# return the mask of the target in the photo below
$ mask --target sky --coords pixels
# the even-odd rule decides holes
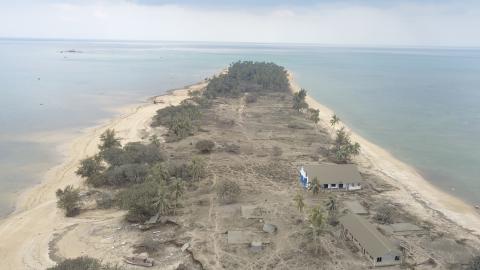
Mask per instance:
[[[68,0],[0,0],[0,37],[13,38],[143,40],[204,41],[272,43],[311,43],[329,45],[429,46],[480,47],[480,1],[472,0],[316,0],[245,0],[241,1],[217,0]]]

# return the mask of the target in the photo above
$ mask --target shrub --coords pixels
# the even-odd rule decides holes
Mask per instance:
[[[162,161],[166,159],[164,155],[160,150],[157,144],[152,143],[148,144],[144,144],[140,142],[132,142],[125,145],[124,148],[125,153],[131,163],[137,163],[139,164],[144,163],[151,164]]]
[[[251,103],[255,103],[257,100],[257,95],[251,94],[250,94],[246,96],[245,100],[247,104]]]
[[[151,182],[148,182],[140,184],[134,185],[118,193],[116,198],[120,208],[128,210],[127,216],[126,217],[128,221],[133,222],[141,222],[145,221],[158,212],[158,208],[156,202],[159,196],[159,190],[161,187],[159,184]]]
[[[163,126],[169,126],[173,118],[180,115],[185,115],[191,119],[199,119],[200,113],[197,106],[190,104],[183,103],[183,104],[175,106],[171,106],[159,109],[154,117],[151,125],[152,127]]]
[[[317,109],[310,109],[312,108],[308,109],[309,114],[308,118],[316,124],[320,121],[319,112],[319,110]]]
[[[125,164],[125,165],[110,167],[106,172],[106,176],[108,184],[116,186],[121,186],[129,184],[134,184],[141,183],[145,181],[148,175],[149,171],[149,166],[145,164]]]
[[[102,172],[105,168],[102,163],[102,158],[98,155],[95,156],[86,158],[81,161],[80,164],[79,168],[76,170],[76,174],[82,177],[87,178],[91,177]]]
[[[300,122],[292,122],[294,123],[290,123],[286,126],[289,128],[294,129],[310,129],[311,127],[310,125]]]
[[[239,146],[235,144],[226,144],[225,147],[225,151],[229,153],[238,154],[240,154],[240,146]]]
[[[282,149],[280,147],[276,146],[274,146],[272,150],[272,154],[274,157],[278,157],[282,155],[283,153]]]
[[[172,161],[168,163],[168,169],[169,175],[167,181],[171,178],[178,178],[186,180],[190,180],[191,178],[191,173],[189,169],[189,165],[187,163],[180,161]]]
[[[378,209],[376,215],[375,213],[374,219],[383,224],[389,224],[393,223],[394,219],[394,210],[392,206],[384,205]]]
[[[232,203],[236,201],[241,192],[241,190],[238,184],[232,181],[228,180],[222,180],[217,186],[217,195],[220,200],[224,203]]]
[[[475,257],[470,261],[468,265],[467,270],[480,270],[480,256],[477,256]]]
[[[196,157],[194,157],[188,166],[188,172],[190,177],[192,181],[198,181],[206,175],[206,165],[202,158]]]
[[[96,174],[86,179],[86,183],[94,187],[99,187],[104,186],[108,184],[108,179],[105,172],[101,174]]]
[[[56,192],[57,202],[57,206],[65,211],[65,215],[68,217],[76,216],[79,212],[79,208],[80,198],[79,189],[72,187],[74,186],[68,185],[63,190],[59,188]]]
[[[125,151],[121,148],[110,148],[103,151],[102,152],[102,156],[107,163],[112,166],[118,166],[129,163],[130,161],[126,155],[125,156]]]
[[[213,149],[215,145],[215,144],[213,141],[209,140],[201,140],[197,142],[195,146],[200,152],[205,154],[206,153],[210,153]]]
[[[119,270],[124,269],[118,266],[106,265],[102,264],[99,260],[93,258],[87,257],[78,257],[80,258],[71,259],[67,259],[57,264],[57,265],[53,267],[47,268],[47,270]]]
[[[139,164],[152,164],[166,159],[164,154],[161,151],[157,144],[153,143],[148,144],[144,144],[140,142],[132,142],[127,144],[123,148],[109,148],[102,152],[103,157],[109,164],[113,166],[117,166],[134,163]]]
[[[107,149],[118,147],[121,147],[120,139],[116,137],[115,130],[113,129],[108,129],[103,133],[102,133],[100,137],[101,145],[100,143],[99,148],[102,152],[103,151]]]
[[[135,246],[136,248],[136,252],[141,253],[146,252],[150,254],[157,252],[160,248],[161,246],[161,242],[152,238],[151,236],[145,236],[141,242]]]
[[[102,192],[96,200],[96,202],[97,208],[104,209],[108,209],[113,207],[115,203],[114,196],[111,194]]]

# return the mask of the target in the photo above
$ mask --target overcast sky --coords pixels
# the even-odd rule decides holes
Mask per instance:
[[[415,1],[385,0],[357,0],[343,1],[325,0],[321,1],[309,0],[247,0],[239,1],[203,0],[185,0],[181,1],[157,0],[20,0],[13,1],[0,0],[0,37],[61,38],[92,39],[207,41],[273,42],[290,43],[316,43],[328,45],[382,45],[405,46],[457,46],[476,47],[480,46],[480,1],[468,0],[419,0]]]

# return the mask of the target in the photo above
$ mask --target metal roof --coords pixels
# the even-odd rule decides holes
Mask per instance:
[[[310,182],[316,177],[319,184],[324,184],[347,183],[358,183],[362,181],[362,178],[355,165],[353,164],[313,164],[311,165],[302,165],[305,171]]]
[[[339,221],[353,236],[368,253],[375,258],[377,257],[381,257],[388,253],[396,253],[401,254],[401,252],[397,249],[393,243],[384,236],[370,223],[362,217],[354,214],[348,214],[344,216],[339,218]]]

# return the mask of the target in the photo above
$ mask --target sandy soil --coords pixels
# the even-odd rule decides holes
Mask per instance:
[[[405,206],[416,215],[424,217],[431,217],[431,223],[437,223],[440,221],[432,215],[431,210],[438,211],[446,217],[461,226],[480,236],[480,215],[474,207],[455,197],[440,190],[432,185],[418,173],[415,169],[392,156],[389,152],[372,143],[350,129],[342,123],[335,128],[332,128],[329,122],[334,111],[323,105],[311,97],[307,95],[306,100],[310,107],[320,111],[320,125],[334,136],[336,130],[343,126],[351,135],[352,140],[360,143],[361,147],[361,154],[356,160],[367,173],[377,174],[399,189],[387,194],[392,200]],[[301,89],[294,79],[293,75],[289,73],[289,77],[293,91],[298,91]]]
[[[157,110],[170,104],[175,105],[188,97],[188,90],[195,90],[205,87],[205,81],[182,89],[176,90],[167,95],[156,97],[156,105],[151,100],[147,103],[138,105],[125,109],[122,115],[99,126],[86,130],[82,135],[63,147],[66,159],[62,164],[48,171],[42,183],[23,193],[20,197],[15,212],[0,222],[0,269],[43,269],[54,264],[49,255],[49,242],[54,239],[54,235],[63,231],[70,226],[77,224],[88,224],[94,220],[98,221],[109,217],[114,218],[118,217],[120,213],[112,213],[98,217],[81,216],[80,218],[65,218],[62,212],[57,209],[56,204],[55,191],[68,185],[82,186],[82,180],[74,174],[80,160],[96,153],[100,134],[109,128],[117,131],[123,142],[136,141],[141,140],[142,131],[150,128],[149,123]],[[82,243],[72,242],[68,244],[69,250],[74,250]]]
[[[305,244],[309,242],[301,230],[307,226],[291,202],[297,190],[293,160],[310,160],[312,156],[317,155],[315,148],[324,146],[317,133],[307,130],[296,133],[286,126],[285,119],[290,117],[292,121],[302,116],[291,115],[289,104],[276,96],[282,105],[276,106],[266,99],[249,108],[243,100],[235,101],[219,101],[205,125],[209,131],[167,146],[176,153],[191,157],[193,141],[204,138],[214,139],[218,147],[233,142],[241,146],[241,155],[234,155],[220,151],[210,156],[208,161],[211,177],[200,183],[198,189],[188,196],[183,213],[179,215],[180,229],[165,227],[161,230],[191,244],[190,250],[197,260],[207,269],[258,269],[262,268],[291,269],[301,268],[310,269],[316,265],[329,265],[334,269],[352,269],[352,265],[362,265],[366,262],[357,253],[349,251],[348,244],[338,240],[334,231],[323,239],[331,252],[328,261],[313,257],[304,257]],[[168,95],[156,97],[156,105],[151,100],[147,103],[128,108],[121,116],[99,126],[88,130],[70,144],[64,146],[65,162],[49,171],[41,184],[26,192],[20,197],[16,211],[0,223],[0,269],[43,269],[54,264],[52,257],[74,257],[87,254],[111,262],[118,262],[122,255],[131,254],[133,245],[146,235],[123,221],[123,212],[112,210],[87,211],[76,218],[66,218],[56,207],[55,190],[70,184],[82,186],[82,180],[74,174],[80,160],[97,152],[98,139],[101,133],[108,128],[114,128],[125,142],[142,140],[149,131],[149,123],[157,110],[170,104],[175,105],[188,97],[188,90],[202,89],[206,83],[199,83],[188,88],[175,91]],[[368,189],[355,195],[340,194],[336,196],[355,196],[359,199],[370,200],[370,196],[398,203],[416,216],[429,221],[443,232],[448,232],[460,239],[470,239],[478,244],[478,239],[466,229],[480,234],[480,218],[473,208],[459,200],[434,188],[409,166],[397,160],[387,152],[352,132],[352,139],[362,145],[362,154],[355,160],[363,173],[377,176],[396,188],[377,194]],[[279,226],[279,233],[269,238],[270,243],[263,253],[253,255],[244,247],[231,247],[226,244],[226,231],[233,229],[261,230],[261,222],[253,223],[238,216],[241,205],[262,205],[267,211],[264,219]],[[223,205],[216,200],[214,188],[220,176],[239,180],[243,191],[239,204]],[[325,137],[331,136],[335,130],[330,127],[328,122],[333,112],[307,96],[310,107],[319,108],[321,120],[318,132]],[[457,245],[453,239],[433,239],[429,236],[410,239],[412,243],[427,251],[440,249],[429,245],[445,240]],[[179,254],[177,245],[164,246],[163,262],[167,265],[169,260],[178,261],[172,254]],[[285,152],[282,157],[272,157],[271,153],[273,146],[280,146]],[[310,205],[321,203],[324,198],[308,196],[307,201]],[[234,126],[227,128],[222,126],[230,119],[234,119]],[[290,75],[293,90],[299,89]],[[265,171],[274,171],[273,175],[264,175]],[[443,253],[438,253],[439,260],[443,260]]]

